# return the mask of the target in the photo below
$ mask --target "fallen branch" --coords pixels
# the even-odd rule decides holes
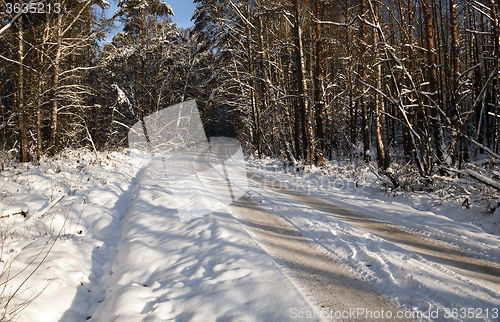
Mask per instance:
[[[500,190],[500,182],[495,181],[490,178],[489,178],[478,173],[469,169],[465,169],[464,171],[470,176],[481,182],[486,184],[498,190]]]
[[[62,195],[50,205],[43,210],[41,212],[30,217],[30,220],[34,221],[40,218],[41,218],[58,203],[66,196],[64,195]]]
[[[498,182],[492,179],[482,175],[472,170],[468,169],[460,170],[449,168],[442,166],[438,167],[440,168],[457,173],[464,175],[467,175],[475,179],[480,182],[485,184],[500,191],[500,182]]]
[[[378,172],[378,171],[371,167],[370,168],[371,172],[381,181],[382,185],[388,186],[389,187],[393,189],[399,186],[399,183],[396,181],[391,177],[387,175],[385,176],[389,178],[389,180],[381,176]]]
[[[484,146],[475,140],[471,138],[467,137],[465,138],[467,139],[478,147],[483,149],[489,153],[493,156],[499,159],[500,159],[500,155],[499,155],[495,153],[490,149],[488,147]]]
[[[27,215],[27,211],[21,210],[19,211],[18,211],[5,215],[0,215],[0,219],[7,218],[11,216],[22,215],[20,216],[26,217]]]
[[[495,158],[500,159],[500,155],[494,152],[490,149],[482,144],[478,142],[474,139],[464,134],[459,131],[456,132],[459,134],[470,142],[477,146],[478,147],[485,150],[487,152],[492,156]],[[456,129],[454,129],[448,126],[444,127],[444,128],[456,131]],[[450,169],[448,169],[451,171],[454,171]]]

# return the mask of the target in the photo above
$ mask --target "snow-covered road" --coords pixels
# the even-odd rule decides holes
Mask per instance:
[[[295,227],[266,211],[250,198],[245,196],[231,206],[231,211],[250,234],[264,249],[294,282],[302,292],[315,306],[318,311],[323,310],[327,315],[331,312],[348,312],[360,309],[371,311],[397,312],[401,307],[388,297],[377,293],[374,287],[363,282],[351,268],[345,265],[336,258],[327,253],[313,241],[301,235]],[[371,321],[361,315],[355,320],[364,321]],[[338,321],[348,321],[353,320],[346,315]],[[393,319],[385,319],[381,318],[380,321],[388,321]]]
[[[193,175],[207,170],[208,146],[200,146],[189,151],[191,158],[186,154],[170,158],[156,157],[138,174],[138,184],[131,203],[122,223],[116,249],[117,253],[104,272],[101,284],[105,286],[105,298],[92,315],[91,321],[217,321],[277,321],[288,320],[289,309],[296,308],[313,310],[307,301],[280,270],[276,267],[271,259],[247,234],[231,214],[225,209],[187,222],[181,222],[176,208],[180,203],[174,197],[171,186],[174,181],[168,177],[166,168],[175,169],[179,177]],[[203,196],[204,191],[203,180],[197,185],[190,185],[190,193],[193,199],[185,198],[181,200],[183,207],[197,207],[195,203],[215,201],[211,196]],[[221,188],[211,184],[210,189],[217,191]],[[199,162],[199,156],[205,156],[205,162]]]
[[[254,188],[250,192],[259,203],[258,207],[270,217],[276,217],[274,226],[283,225],[323,251],[324,261],[334,262],[345,269],[335,268],[344,274],[341,279],[358,281],[365,280],[359,284],[362,290],[371,293],[355,297],[359,300],[352,302],[351,308],[382,309],[382,305],[370,306],[365,299],[371,297],[396,299],[408,311],[427,313],[437,309],[441,312],[441,319],[433,318],[432,320],[451,320],[445,318],[445,310],[461,309],[470,307],[480,311],[498,308],[500,296],[500,264],[492,260],[480,259],[478,254],[466,249],[456,246],[392,223],[364,215],[353,210],[343,208],[333,203],[296,190],[287,189],[275,181],[266,180],[254,173],[248,176],[255,181]],[[358,289],[353,285],[342,292],[336,292],[337,296],[332,304],[328,305],[332,297],[325,299],[324,288],[310,295],[311,300],[322,306],[327,306],[334,310],[338,310],[338,306],[344,299],[349,301]],[[331,236],[325,236],[324,228],[329,226],[342,227],[350,234],[340,233],[334,229],[330,232]],[[291,273],[300,275],[302,267],[294,265],[292,260],[287,260]],[[248,230],[255,230],[255,224],[251,218],[246,218]],[[342,285],[332,275],[329,282]],[[305,279],[302,283],[304,287],[314,284]],[[496,315],[491,316],[480,320],[496,320]],[[396,305],[392,302],[392,311],[397,312]],[[325,219],[325,215],[331,218],[325,222],[317,222]],[[265,244],[266,237],[264,232],[261,237]],[[346,249],[352,253],[346,255]],[[359,298],[364,298],[361,305]],[[338,238],[342,240],[331,243]],[[363,266],[369,269],[367,273]]]
[[[496,292],[500,292],[500,264],[494,261],[486,259],[481,259],[479,255],[469,250],[444,242],[409,229],[376,218],[372,218],[352,210],[343,208],[331,202],[293,190],[283,188],[272,181],[268,181],[257,175],[250,174],[249,178],[258,182],[261,186],[265,186],[280,194],[299,202],[303,205],[330,215],[340,221],[361,229],[407,250],[418,254],[430,262],[434,262],[469,278],[473,281]]]
[[[258,166],[251,165],[251,179],[249,194],[264,210],[275,215],[338,261],[348,266],[363,280],[366,287],[375,287],[378,293],[396,300],[406,311],[421,315],[418,320],[450,321],[454,320],[473,321],[498,321],[497,311],[500,305],[499,280],[500,267],[497,255],[499,240],[498,236],[487,234],[471,224],[453,221],[446,217],[427,212],[419,211],[402,204],[377,200],[358,189],[347,190],[304,180],[271,171],[264,170]]]

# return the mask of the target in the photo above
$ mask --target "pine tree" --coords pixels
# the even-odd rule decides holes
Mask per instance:
[[[138,110],[138,115],[141,122],[147,143],[150,144],[150,139],[145,124],[144,119],[151,110],[147,108],[146,103],[148,92],[146,84],[146,50],[150,42],[148,31],[152,25],[155,26],[159,18],[163,18],[173,14],[171,7],[165,2],[157,0],[120,0],[118,3],[118,9],[113,18],[120,18],[124,25],[124,32],[129,35],[139,43],[140,76],[141,88],[136,88],[135,92],[139,93],[140,107]]]

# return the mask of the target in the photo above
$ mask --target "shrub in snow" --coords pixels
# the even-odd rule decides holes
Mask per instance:
[[[500,199],[498,200],[488,200],[485,207],[484,208],[484,214],[487,215],[497,213],[500,208]]]

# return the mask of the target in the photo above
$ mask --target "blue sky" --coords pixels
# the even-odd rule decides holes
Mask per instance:
[[[172,8],[174,12],[175,16],[173,17],[173,21],[180,27],[187,28],[192,26],[191,18],[194,12],[196,5],[191,1],[187,0],[170,0],[166,1]]]
[[[191,18],[194,12],[196,5],[192,1],[186,0],[166,0],[165,2],[169,4],[174,12],[175,15],[172,18],[173,22],[177,23],[178,27],[188,28],[188,27],[192,26]],[[105,11],[107,16],[112,16],[116,10],[118,0],[107,0],[110,4],[110,8]],[[109,35],[107,40],[110,41],[113,35],[121,29],[121,27],[119,27]]]

